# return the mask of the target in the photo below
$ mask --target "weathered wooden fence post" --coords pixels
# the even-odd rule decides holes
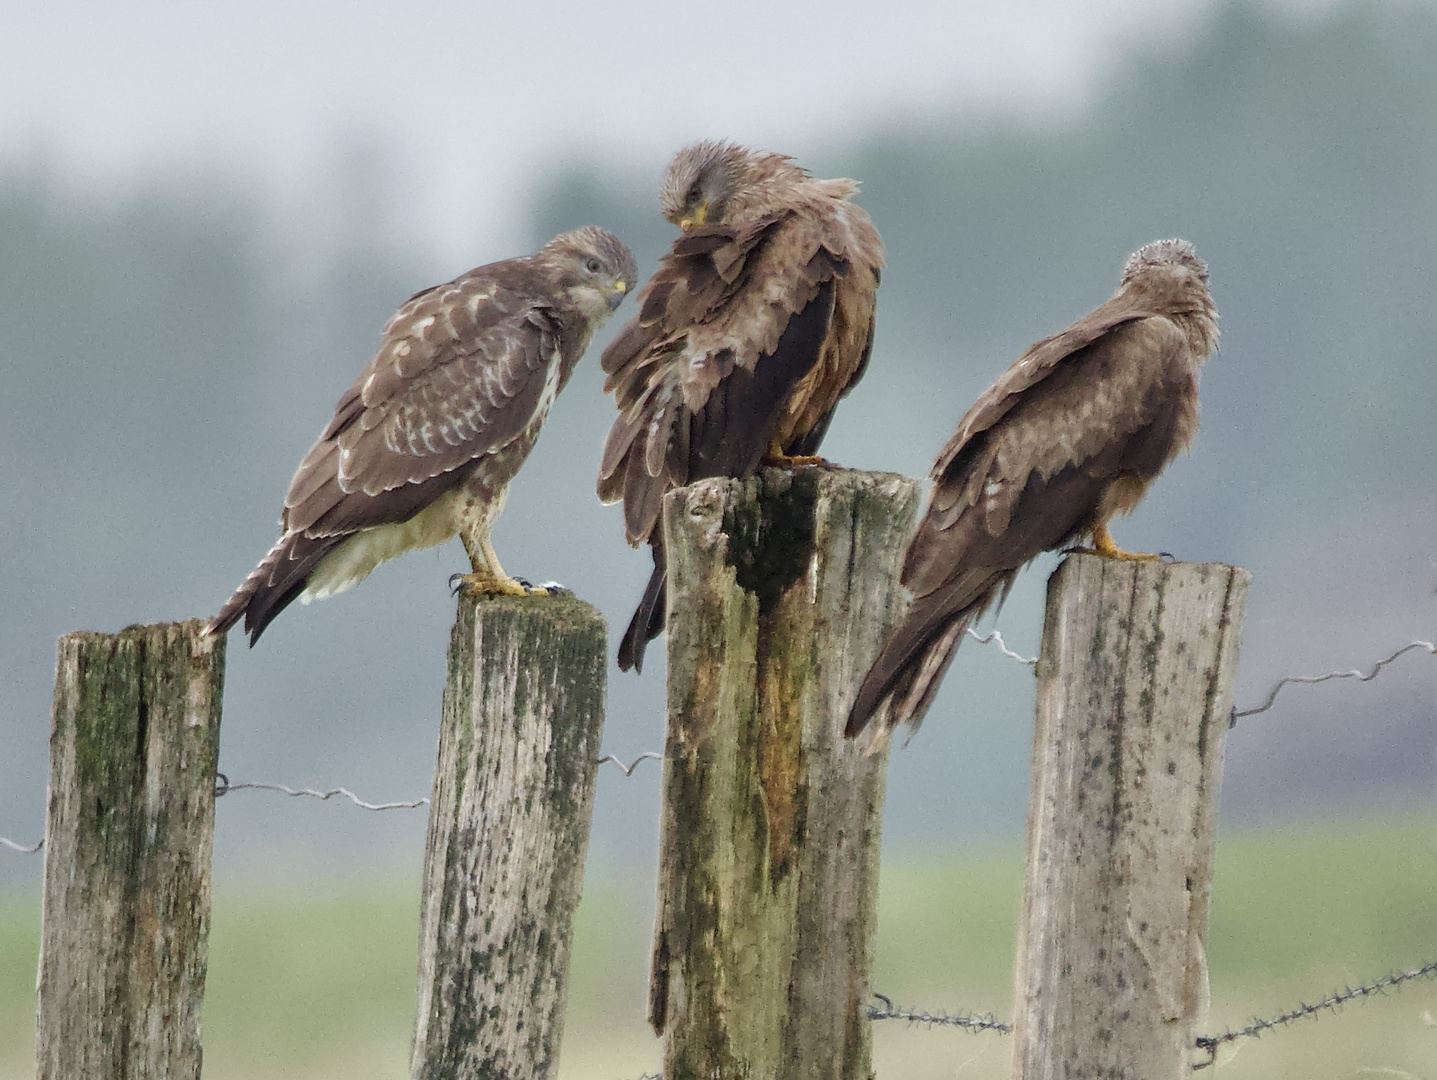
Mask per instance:
[[[885,753],[867,757],[841,734],[853,693],[902,607],[897,577],[918,496],[918,482],[895,475],[804,469],[792,474],[770,469],[751,481],[706,480],[665,497],[664,526],[669,568],[668,647],[668,729],[664,767],[658,916],[652,968],[650,1020],[664,1039],[664,1080],[869,1080],[871,1027],[865,1015],[874,924]]]
[[[421,912],[418,1010],[410,1073],[415,1080],[538,1080],[556,1075],[566,993],[573,917],[580,898],[604,712],[607,640],[606,624],[595,608],[571,598],[463,600],[451,637],[438,758],[426,845]]]
[[[1090,556],[1069,557],[1051,577],[1038,679],[1024,911],[1019,933],[1013,1074],[1015,1080],[1063,1077],[1115,1080],[1174,1080],[1187,1076],[1207,998],[1205,940],[1219,788],[1249,574],[1240,568],[1208,564],[1126,563]]]
[[[207,636],[199,621],[127,628],[118,635],[78,632],[60,638],[52,720],[37,1018],[37,1074],[40,1080],[166,1080],[201,1076],[200,1014],[206,974],[215,789],[225,653],[224,639]]]

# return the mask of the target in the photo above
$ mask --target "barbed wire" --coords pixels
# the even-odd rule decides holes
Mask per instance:
[[[1414,968],[1403,971],[1394,971],[1356,987],[1346,986],[1311,1004],[1304,1003],[1295,1008],[1266,1019],[1256,1019],[1241,1029],[1229,1029],[1217,1036],[1199,1036],[1194,1041],[1195,1048],[1206,1053],[1208,1058],[1190,1066],[1196,1072],[1216,1065],[1220,1046],[1246,1038],[1255,1038],[1303,1019],[1318,1018],[1320,1013],[1338,1014],[1346,1003],[1382,995],[1412,981],[1437,978],[1437,959]],[[895,1004],[888,996],[876,992],[870,995],[881,1004],[867,1006],[865,1014],[870,1021],[899,1020],[909,1023],[957,1028],[973,1033],[990,1032],[1003,1035],[1011,1035],[1014,1029],[1010,1023],[996,1019],[992,1014],[906,1008]],[[661,1076],[646,1074],[638,1080],[662,1080]]]
[[[1205,1069],[1216,1064],[1218,1048],[1245,1038],[1256,1038],[1267,1032],[1287,1026],[1299,1020],[1318,1017],[1323,1012],[1338,1014],[1346,1003],[1383,995],[1412,981],[1437,978],[1437,958],[1414,968],[1402,971],[1394,971],[1357,986],[1345,986],[1310,1004],[1305,1003],[1269,1018],[1255,1018],[1244,1028],[1227,1030],[1217,1036],[1199,1036],[1194,1041],[1195,1048],[1208,1054],[1208,1060],[1192,1065],[1193,1070]],[[869,1005],[865,1013],[871,1021],[894,1019],[929,1025],[954,1027],[973,1032],[990,1031],[1000,1034],[1012,1034],[1012,1025],[987,1014],[910,1009],[896,1005],[884,994],[873,993],[882,1006]]]
[[[1371,671],[1365,674],[1359,669],[1339,670],[1316,676],[1290,676],[1279,679],[1260,706],[1239,711],[1234,709],[1231,715],[1231,723],[1235,724],[1237,719],[1264,712],[1272,708],[1280,691],[1289,684],[1316,684],[1339,679],[1355,679],[1361,682],[1372,681],[1389,665],[1405,654],[1414,650],[1423,650],[1430,654],[1437,655],[1437,645],[1430,641],[1416,640],[1399,648],[1388,656],[1376,662]]]
[[[1216,1064],[1219,1046],[1249,1037],[1256,1038],[1269,1031],[1289,1025],[1298,1020],[1317,1017],[1322,1012],[1339,1013],[1343,1004],[1377,995],[1384,995],[1389,990],[1398,988],[1410,981],[1437,977],[1437,960],[1432,960],[1416,968],[1398,972],[1394,971],[1357,987],[1345,986],[1312,1004],[1300,1003],[1298,1007],[1267,1019],[1255,1019],[1243,1028],[1235,1030],[1230,1029],[1217,1036],[1203,1036],[1196,1039],[1196,1047],[1209,1055],[1208,1060],[1194,1065],[1195,1070],[1207,1068]]]
[[[924,1024],[932,1026],[947,1026],[963,1029],[972,1032],[991,1031],[1001,1034],[1012,1034],[1012,1026],[1006,1022],[998,1020],[991,1014],[933,1012],[928,1010],[914,1010],[895,1005],[893,1001],[883,994],[873,993],[872,997],[881,1002],[881,1006],[869,1005],[865,1013],[870,1021],[896,1019],[906,1021],[911,1024]]]
[[[1409,982],[1424,979],[1437,978],[1437,960],[1432,960],[1416,968],[1392,972],[1356,987],[1346,986],[1313,1004],[1302,1003],[1296,1008],[1267,1019],[1256,1019],[1241,1029],[1229,1029],[1218,1036],[1199,1036],[1194,1041],[1195,1048],[1208,1054],[1208,1059],[1191,1065],[1194,1072],[1217,1065],[1217,1050],[1223,1045],[1249,1037],[1256,1038],[1265,1033],[1326,1012],[1338,1014],[1345,1003],[1382,995]],[[1013,1034],[1012,1024],[997,1019],[990,1013],[949,1012],[907,1008],[897,1005],[886,995],[874,992],[871,996],[882,1004],[866,1006],[866,1016],[870,1021],[901,1020],[911,1024],[952,1027],[974,1033],[989,1032],[1004,1035]],[[645,1074],[638,1080],[663,1080],[659,1074]]]

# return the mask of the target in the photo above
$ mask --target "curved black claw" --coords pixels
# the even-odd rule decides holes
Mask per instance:
[[[448,580],[448,584],[451,596],[457,595],[462,587],[465,575],[462,573],[453,573]]]
[[[1170,564],[1174,564],[1179,561],[1175,555],[1169,552],[1161,551],[1157,553],[1160,559],[1166,563]]]

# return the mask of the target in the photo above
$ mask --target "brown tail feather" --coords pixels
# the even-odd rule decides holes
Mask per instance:
[[[890,732],[900,724],[910,724],[909,739],[915,734],[931,704],[941,682],[952,662],[970,621],[966,616],[956,620],[928,643],[920,653],[913,658],[896,679],[890,694],[890,704],[886,720],[886,730]]]
[[[641,600],[625,632],[618,649],[617,660],[620,669],[626,671],[632,668],[636,674],[641,673],[647,643],[657,637],[664,629],[666,594],[666,561],[662,545],[656,542],[652,548],[654,569]]]
[[[952,604],[951,597],[942,593],[917,599],[899,627],[891,634],[859,687],[844,733],[849,738],[861,733],[886,700],[892,698],[887,717],[888,731],[901,722],[919,726],[969,624],[990,604],[1005,581],[989,579],[974,597],[970,592],[966,603]]]
[[[889,637],[860,685],[845,727],[845,735],[851,738],[861,733],[890,697],[896,702],[906,697],[913,684],[929,645],[936,638],[941,638],[947,627],[946,620],[938,625],[925,625],[926,620],[914,619],[911,614],[909,618]]]
[[[208,624],[207,633],[214,634],[226,633],[243,615],[252,648],[266,628],[303,590],[310,575],[323,558],[348,536],[310,538],[296,531],[283,536]]]

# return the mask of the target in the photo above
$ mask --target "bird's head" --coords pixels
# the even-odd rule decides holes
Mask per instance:
[[[730,142],[704,141],[687,146],[679,151],[666,170],[660,188],[660,203],[663,216],[686,232],[695,227],[722,221],[726,207],[744,179],[754,153]]]
[[[1127,285],[1138,276],[1153,271],[1162,272],[1175,279],[1200,283],[1205,287],[1208,281],[1208,271],[1206,263],[1198,256],[1192,244],[1185,240],[1175,238],[1152,242],[1140,248],[1129,257],[1124,268],[1122,282]]]
[[[543,261],[555,267],[572,301],[591,321],[599,322],[615,310],[635,284],[637,275],[636,261],[630,249],[612,233],[594,226],[586,226],[553,238],[539,253]]]
[[[1197,254],[1192,244],[1182,239],[1168,239],[1149,243],[1131,254],[1124,268],[1120,290],[1145,296],[1169,317],[1176,317],[1188,335],[1190,343],[1199,358],[1204,358],[1216,347],[1219,335],[1217,311],[1209,290],[1207,265]]]

